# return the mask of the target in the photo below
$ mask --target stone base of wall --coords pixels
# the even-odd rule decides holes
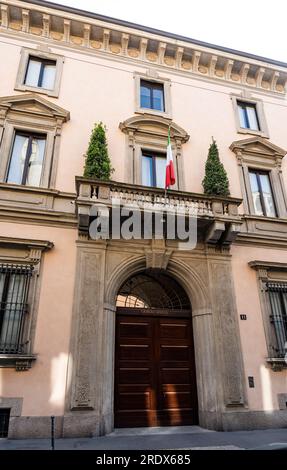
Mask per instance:
[[[287,411],[283,410],[278,410],[269,412],[255,411],[225,412],[221,414],[209,412],[200,414],[200,426],[211,430],[224,431],[254,430],[256,429],[287,428]],[[63,438],[92,437],[105,435],[113,431],[112,420],[110,416],[101,419],[97,416],[91,413],[75,412],[64,417],[60,416],[55,417],[55,438]],[[9,438],[13,439],[34,438],[50,438],[51,434],[51,417],[22,417],[10,417],[9,432]]]
[[[264,411],[255,411],[233,412],[227,412],[222,414],[222,429],[220,430],[226,431],[249,430],[259,429],[278,428],[283,428],[287,427],[287,408],[286,410]]]
[[[12,439],[34,438],[51,438],[51,417],[43,416],[44,417],[38,416],[21,416],[19,417],[10,417],[8,437]],[[63,416],[55,416],[55,438],[59,438],[63,436]]]

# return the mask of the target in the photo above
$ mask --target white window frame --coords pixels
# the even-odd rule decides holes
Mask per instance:
[[[167,118],[172,119],[171,98],[171,83],[170,79],[166,78],[159,77],[157,73],[149,71],[148,70],[146,74],[137,72],[134,73],[135,87],[135,113],[146,114],[150,114]],[[141,80],[149,82],[163,85],[164,101],[164,111],[154,110],[155,109],[145,108],[141,107],[140,91],[141,87]]]
[[[40,186],[36,187],[54,188],[55,186],[58,159],[60,150],[60,142],[63,123],[70,119],[70,115],[68,111],[50,102],[45,98],[37,96],[33,94],[22,94],[13,96],[0,98],[0,166],[0,181],[10,185],[10,183],[6,183],[7,174],[13,147],[14,138],[16,131],[46,135],[46,142]],[[36,108],[38,105],[41,112],[30,111],[31,102]],[[30,187],[27,185],[21,185],[24,187]],[[20,102],[21,106],[17,107]]]
[[[137,152],[139,156],[138,175],[137,174],[138,179],[137,184],[143,185],[142,180],[142,158],[145,153],[156,154],[156,156],[159,154],[166,155],[166,147],[160,147],[156,145],[141,145],[137,148]],[[178,179],[178,175],[177,166],[174,161],[174,167],[175,177],[176,181],[174,185],[169,188],[173,190],[179,190],[178,186],[179,184]],[[175,159],[176,149],[172,144],[172,148],[173,156]],[[151,188],[153,188],[164,189],[157,186],[147,186]]]
[[[33,49],[26,48],[22,48],[21,53],[21,57],[17,75],[16,79],[15,90],[24,91],[30,91],[47,95],[53,97],[58,97],[59,95],[61,78],[63,69],[64,57],[59,55],[53,54],[49,52],[41,51]],[[25,84],[25,79],[28,65],[31,57],[35,57],[39,59],[55,61],[56,65],[55,74],[54,88],[51,90],[39,87],[32,86]]]
[[[251,215],[255,217],[273,220],[280,218],[286,219],[287,215],[287,197],[282,172],[282,159],[286,152],[282,149],[276,146],[269,141],[266,141],[260,137],[256,138],[252,138],[234,142],[231,144],[230,148],[236,155],[238,164],[241,188],[243,196],[243,201],[245,214]],[[269,217],[262,215],[256,215],[254,206],[249,173],[250,170],[254,170],[263,171],[268,173],[277,215],[276,217]]]
[[[6,131],[3,140],[3,151],[0,152],[3,156],[3,160],[4,165],[0,167],[0,178],[2,173],[2,180],[8,184],[16,184],[18,183],[11,183],[7,182],[7,179],[14,145],[15,139],[15,135],[19,132],[30,134],[38,134],[40,133],[46,136],[45,148],[42,165],[42,169],[39,187],[49,187],[49,183],[50,171],[53,155],[53,149],[54,135],[52,131],[45,129],[39,131],[39,129],[35,127],[27,125],[27,126],[13,125],[9,123],[6,126]],[[29,185],[23,184],[25,185],[18,184],[19,185],[28,187]],[[8,158],[5,159],[5,152]]]
[[[269,134],[267,126],[267,123],[264,111],[263,100],[246,97],[245,96],[232,94],[231,97],[234,113],[235,118],[235,122],[237,133],[244,134],[248,134],[255,135],[267,138],[269,138]],[[241,127],[240,122],[239,111],[238,106],[238,102],[242,102],[247,104],[255,105],[257,117],[259,128],[259,130]]]

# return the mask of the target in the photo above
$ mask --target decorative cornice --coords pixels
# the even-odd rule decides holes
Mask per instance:
[[[6,237],[0,236],[0,246],[18,248],[29,248],[29,249],[45,251],[50,249],[54,246],[53,242],[48,241],[44,240],[24,239],[20,238]]]
[[[147,114],[147,115],[134,116],[120,123],[119,127],[124,133],[128,134],[136,132],[152,134],[155,133],[151,130],[151,126],[157,129],[157,135],[160,135],[160,129],[162,129],[162,133],[166,139],[167,135],[169,127],[170,129],[170,136],[176,140],[179,140],[183,142],[187,142],[190,137],[185,130],[169,119],[163,117],[157,116],[152,116]]]
[[[56,119],[59,119],[64,122],[68,121],[70,118],[70,113],[63,108],[58,106],[42,97],[41,97],[34,93],[26,93],[24,94],[1,97],[0,100],[0,114],[2,109],[3,110],[7,111],[11,109],[20,112],[35,114],[39,115],[50,116]]]
[[[153,65],[181,71],[187,74],[224,82],[225,81],[235,84],[278,94],[284,94],[286,90],[287,74],[286,64],[193,40],[183,37],[110,18],[71,8],[40,1],[29,2],[16,0],[5,0],[0,3],[1,9],[1,23],[0,30],[12,33],[16,32],[19,39],[22,35],[44,39],[45,43],[50,42],[112,56],[121,56],[127,59],[136,60],[149,66]]]
[[[248,264],[250,267],[256,270],[262,269],[266,270],[279,271],[283,271],[287,272],[287,263],[276,262],[270,261],[263,261],[253,260],[255,261],[250,261]]]
[[[259,136],[256,136],[251,138],[234,141],[230,146],[231,150],[236,153],[240,152],[241,153],[255,154],[260,154],[260,155],[264,154],[271,155],[275,157],[277,156],[282,158],[286,155],[286,150],[282,148],[277,146],[269,141]]]

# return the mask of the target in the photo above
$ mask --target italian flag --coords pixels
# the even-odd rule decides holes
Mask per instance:
[[[173,163],[173,159],[171,143],[170,138],[170,129],[168,129],[168,135],[167,154],[166,173],[165,185],[165,189],[168,189],[170,186],[175,184],[175,175]]]

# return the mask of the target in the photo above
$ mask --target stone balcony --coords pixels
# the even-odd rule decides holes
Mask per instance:
[[[89,235],[89,226],[92,218],[91,209],[94,205],[104,205],[111,209],[114,199],[121,206],[133,207],[135,204],[141,210],[151,207],[153,212],[159,211],[164,213],[169,207],[180,208],[181,213],[188,215],[188,213],[197,218],[197,238],[201,241],[212,244],[218,244],[229,245],[236,237],[239,232],[242,223],[241,217],[238,213],[238,207],[241,203],[241,199],[226,197],[218,197],[208,196],[201,194],[170,190],[166,192],[162,189],[142,186],[111,181],[103,181],[80,177],[76,177],[76,189],[77,193],[76,204],[76,209],[78,220],[79,233],[83,235]]]

